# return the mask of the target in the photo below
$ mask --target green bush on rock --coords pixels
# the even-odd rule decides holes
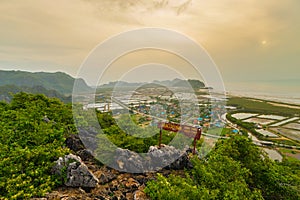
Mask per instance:
[[[15,96],[10,104],[1,102],[0,107],[0,143],[0,199],[27,199],[33,196],[41,196],[50,191],[59,182],[57,178],[51,175],[51,169],[55,160],[68,152],[68,148],[63,148],[64,142],[64,134],[71,130],[69,125],[72,119],[68,107],[56,99],[50,99],[42,95],[35,95],[20,93]],[[50,120],[46,123],[45,116]]]
[[[271,160],[257,147],[246,137],[237,135],[227,140],[219,141],[214,149],[203,159],[193,158],[194,168],[186,173],[186,177],[174,176],[165,177],[158,175],[157,180],[148,182],[145,191],[152,199],[159,199],[163,200],[170,199],[177,200],[186,199],[190,200],[205,199],[271,199],[300,199],[300,187],[299,169],[295,171],[284,163],[278,163]]]

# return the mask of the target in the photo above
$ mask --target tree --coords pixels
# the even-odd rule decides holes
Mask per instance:
[[[256,188],[260,190],[265,199],[295,199],[299,198],[300,193],[299,192],[300,178],[294,174],[291,168],[287,166],[282,165],[269,159],[269,158],[265,153],[252,143],[250,139],[246,137],[240,136],[235,136],[226,141],[223,141],[217,145],[216,149],[216,153],[221,155],[230,157],[236,161],[240,162],[241,166],[249,170],[251,175],[245,179],[250,188]]]
[[[194,168],[187,173],[185,177],[173,176],[167,178],[158,175],[157,180],[148,182],[145,192],[153,199],[244,199],[300,199],[300,186],[299,171],[297,173],[285,164],[280,164],[271,160],[245,136],[236,135],[227,140],[222,140],[217,143],[215,147],[205,158],[200,160],[198,157],[193,158],[193,162]]]

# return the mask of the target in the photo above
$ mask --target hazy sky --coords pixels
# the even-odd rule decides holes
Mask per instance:
[[[81,64],[95,46],[112,36],[133,29],[147,27],[158,27],[171,29],[182,33],[192,38],[205,48],[219,68],[228,89],[234,89],[236,82],[259,81],[265,80],[269,81],[300,80],[300,0],[294,0],[194,0],[62,0],[58,1],[44,0],[0,0],[0,69],[14,69],[36,71],[63,71],[75,76]],[[141,58],[141,52],[137,52],[137,55],[132,57]],[[161,60],[166,60],[171,55],[167,55]],[[182,63],[183,72],[186,66]],[[147,57],[147,51],[142,56]],[[174,62],[169,62],[169,66]]]

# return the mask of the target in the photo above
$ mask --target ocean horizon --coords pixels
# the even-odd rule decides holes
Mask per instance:
[[[290,80],[258,81],[247,81],[231,83],[226,84],[226,90],[228,95],[248,97],[269,100],[300,105],[300,80],[292,79],[294,80]]]

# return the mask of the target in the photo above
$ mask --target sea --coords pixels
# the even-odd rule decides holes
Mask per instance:
[[[269,100],[285,103],[300,105],[300,80],[277,80],[275,81],[249,81],[239,82],[225,83],[227,94],[235,96],[239,96],[256,98],[260,99]]]

